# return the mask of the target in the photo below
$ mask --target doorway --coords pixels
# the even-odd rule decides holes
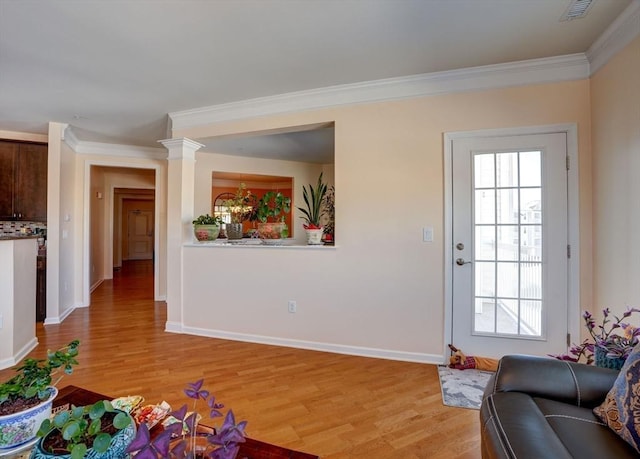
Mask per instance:
[[[447,266],[449,285],[450,330],[446,334],[451,342],[470,353],[500,358],[503,354],[518,353],[541,355],[565,352],[570,323],[569,266],[569,208],[567,132],[546,132],[474,133],[467,135],[451,135],[448,139],[448,164],[450,175],[447,189],[450,208]]]

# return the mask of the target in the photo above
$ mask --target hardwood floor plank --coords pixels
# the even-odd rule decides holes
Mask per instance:
[[[104,281],[92,294],[90,307],[75,310],[61,325],[37,325],[37,334],[40,344],[29,356],[43,359],[47,350],[57,348],[76,338],[81,340],[79,364],[73,375],[65,376],[59,387],[72,384],[115,396],[142,394],[150,404],[165,400],[178,409],[186,400],[182,391],[187,383],[202,378],[220,402],[233,409],[237,419],[248,419],[248,435],[257,439],[316,454],[327,459],[352,458],[383,459],[439,458],[476,459],[480,457],[478,411],[442,406],[436,366],[375,359],[169,333],[165,332],[166,308],[164,302],[153,302],[153,268],[150,262],[126,262],[113,279]],[[0,371],[0,381],[14,374],[11,369]],[[206,415],[205,407],[200,406],[201,414]]]

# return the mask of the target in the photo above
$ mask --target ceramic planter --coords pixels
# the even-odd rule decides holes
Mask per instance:
[[[58,392],[55,387],[49,387],[50,396],[39,404],[24,411],[8,415],[0,416],[0,456],[4,450],[12,449],[35,439],[38,430],[43,420],[49,418],[51,414],[53,400],[57,396]]]
[[[226,223],[226,235],[229,240],[238,240],[242,239],[243,235],[243,223]]]
[[[323,233],[324,232],[323,228],[318,228],[320,229],[305,229],[307,238],[307,244],[310,245],[322,245],[323,243],[322,239]]]
[[[125,428],[119,431],[113,436],[108,450],[103,453],[97,453],[90,447],[84,457],[86,459],[126,459],[130,457],[126,450],[136,434],[135,423],[132,419],[130,424]],[[70,459],[71,454],[55,454],[47,452],[42,448],[42,443],[48,437],[44,437],[38,441],[31,454],[30,459]]]
[[[257,228],[259,236],[263,243],[267,245],[282,245],[284,241],[288,236],[288,228],[285,222],[275,222],[271,223],[267,222],[268,223],[259,223]]]
[[[218,236],[220,231],[220,225],[212,224],[214,225],[198,225],[194,224],[194,234],[197,240],[201,242],[211,241],[216,240]]]

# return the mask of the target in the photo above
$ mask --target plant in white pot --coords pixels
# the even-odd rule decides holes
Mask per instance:
[[[8,450],[33,441],[42,421],[49,418],[51,414],[52,403],[57,394],[56,384],[63,376],[59,376],[54,382],[53,377],[62,370],[66,374],[72,374],[73,366],[78,364],[77,360],[79,341],[75,340],[56,351],[48,351],[46,360],[41,360],[30,358],[25,359],[21,366],[15,369],[18,374],[0,385],[0,455]]]
[[[325,213],[323,203],[327,190],[327,185],[322,180],[324,174],[320,173],[317,183],[316,188],[309,184],[309,187],[303,186],[303,197],[306,207],[296,207],[304,214],[300,217],[307,222],[303,225],[307,234],[307,244],[312,245],[321,245],[324,229],[321,223],[321,219]]]

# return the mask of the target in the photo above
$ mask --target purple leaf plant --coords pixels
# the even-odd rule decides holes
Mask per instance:
[[[640,327],[636,327],[628,323],[623,322],[635,313],[639,313],[640,309],[634,308],[629,308],[619,317],[611,314],[610,308],[606,308],[602,311],[603,317],[601,324],[597,325],[593,316],[589,311],[585,311],[582,316],[590,336],[580,344],[573,344],[570,348],[568,354],[552,355],[550,356],[562,360],[577,362],[584,358],[587,364],[592,364],[594,360],[594,354],[597,347],[605,351],[608,357],[626,359],[633,349],[640,341]],[[613,317],[613,323],[609,317]]]
[[[187,397],[193,400],[193,411],[188,413],[186,404],[170,414],[178,421],[165,427],[163,431],[153,438],[146,424],[141,422],[134,439],[126,450],[137,459],[159,459],[163,458],[178,459],[196,459],[195,447],[197,434],[198,423],[198,416],[196,410],[198,400],[205,400],[209,410],[209,418],[223,417],[221,410],[225,406],[217,402],[215,396],[211,395],[209,391],[202,388],[204,380],[201,379],[193,383],[188,383],[184,392]],[[203,456],[212,459],[234,459],[239,451],[239,443],[245,442],[245,429],[248,421],[242,421],[236,424],[235,417],[232,410],[228,410],[221,428],[205,434],[209,446]]]

